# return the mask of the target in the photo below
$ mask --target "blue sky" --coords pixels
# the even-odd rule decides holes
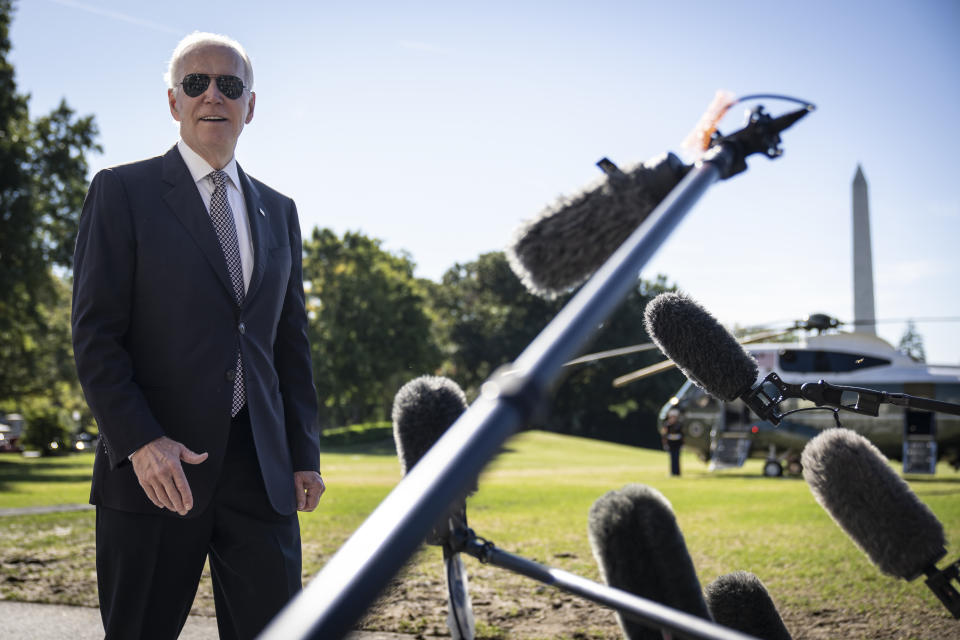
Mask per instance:
[[[105,152],[89,158],[93,169],[161,154],[178,139],[167,107],[162,75],[175,42],[194,29],[224,33],[241,40],[253,58],[258,108],[236,151],[245,170],[297,199],[305,234],[317,226],[360,231],[382,240],[388,250],[409,252],[419,275],[436,280],[452,265],[504,247],[514,228],[560,196],[578,190],[600,176],[594,162],[605,155],[624,166],[679,147],[719,88],[738,94],[781,93],[808,99],[819,109],[784,135],[784,156],[776,161],[753,157],[748,171],[712,188],[643,273],[650,277],[662,272],[730,326],[792,320],[817,311],[852,320],[851,182],[859,162],[869,183],[878,318],[960,317],[960,196],[955,128],[960,114],[960,4],[953,0],[762,3],[737,1],[635,2],[294,2],[272,1],[134,3],[118,0],[19,0],[11,32],[18,86],[30,94],[32,115],[46,113],[63,98],[80,114],[95,114]],[[960,364],[960,323],[918,323],[931,361]],[[906,323],[880,324],[879,334],[896,343]],[[735,111],[721,126],[725,132],[740,126],[743,111]],[[774,113],[789,107],[769,100],[765,105]]]

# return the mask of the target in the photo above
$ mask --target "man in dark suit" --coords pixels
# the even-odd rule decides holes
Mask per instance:
[[[107,638],[177,638],[189,612],[205,561],[209,559],[221,638],[253,638],[301,587],[301,550],[297,511],[313,511],[326,487],[319,474],[319,448],[315,425],[317,407],[312,378],[302,280],[300,228],[294,201],[246,175],[233,158],[238,136],[254,115],[253,72],[242,46],[223,36],[196,33],[181,41],[170,62],[168,100],[171,113],[180,126],[181,141],[163,156],[100,171],[93,179],[82,211],[75,255],[73,310],[73,338],[78,374],[101,435],[95,459],[90,501],[97,506],[97,570],[101,611]]]

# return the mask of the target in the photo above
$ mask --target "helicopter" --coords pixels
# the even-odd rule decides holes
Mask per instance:
[[[779,410],[788,415],[776,426],[753,415],[742,400],[721,403],[688,380],[660,410],[658,418],[661,428],[668,420],[681,422],[685,445],[694,449],[711,470],[741,467],[749,457],[761,457],[765,460],[762,471],[765,476],[798,475],[802,470],[800,455],[806,442],[826,428],[840,425],[864,435],[888,458],[902,461],[904,473],[934,473],[937,461],[944,460],[960,471],[960,416],[922,411],[890,405],[881,405],[877,417],[855,413],[840,413],[797,398],[784,399]],[[960,405],[960,366],[934,365],[918,362],[872,333],[840,331],[843,322],[824,314],[814,314],[783,331],[761,333],[741,339],[745,349],[757,360],[761,380],[772,371],[787,383],[801,384],[822,378],[833,384],[911,395]],[[617,378],[613,385],[622,386],[673,367],[669,360]],[[655,345],[640,345],[583,356],[568,365],[650,349]],[[771,341],[788,334],[795,336],[791,342]]]
[[[828,427],[842,426],[863,434],[888,458],[902,461],[904,472],[934,474],[938,460],[945,460],[960,471],[960,416],[949,413],[935,413],[885,404],[879,404],[877,416],[819,407],[806,400],[790,398],[778,403],[782,418],[777,425],[757,418],[741,400],[721,403],[688,380],[659,411],[658,420],[661,433],[668,422],[680,422],[685,443],[714,469],[742,467],[748,457],[762,457],[764,476],[798,475],[803,470],[799,459],[806,442]],[[854,316],[872,319],[843,322],[824,313],[815,313],[780,330],[755,333],[739,340],[758,363],[760,381],[773,374],[786,384],[803,384],[822,379],[825,383],[929,399],[960,406],[960,366],[930,365],[915,360],[875,334],[874,292],[867,184],[862,169],[858,164],[852,184]],[[650,343],[585,355],[568,362],[568,366],[657,348]],[[616,388],[672,368],[674,363],[668,360],[616,378],[613,383]],[[855,326],[853,331],[841,330],[846,325]],[[791,343],[778,341],[792,335]],[[936,318],[928,320],[958,320],[954,318]]]

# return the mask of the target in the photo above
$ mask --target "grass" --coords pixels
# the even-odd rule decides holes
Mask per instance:
[[[886,611],[922,611],[935,618],[949,615],[918,579],[909,583],[882,576],[814,501],[802,478],[762,478],[759,461],[751,461],[742,469],[711,473],[692,455],[683,455],[683,477],[670,477],[666,453],[541,432],[524,432],[512,438],[481,475],[479,491],[468,500],[470,525],[481,535],[507,551],[593,579],[599,579],[586,536],[587,514],[592,503],[605,492],[635,481],[656,487],[671,501],[702,584],[735,570],[751,571],[763,580],[787,620],[841,609],[851,616],[877,616]],[[92,572],[92,512],[0,517],[0,598],[87,603],[69,588],[69,581],[88,581]],[[315,574],[402,477],[391,440],[327,449],[321,461],[328,490],[316,512],[300,515],[306,574]],[[0,508],[87,502],[92,458],[88,453],[47,459],[0,458]],[[944,524],[952,560],[960,547],[960,474],[943,464],[935,477],[908,477],[911,487]],[[30,589],[30,568],[39,563],[46,570],[63,561],[76,571],[62,579],[61,593]],[[413,563],[436,563],[436,557],[421,550]]]
[[[0,454],[0,508],[15,508],[83,503],[89,503],[90,481],[92,473],[93,452],[56,457],[38,458],[25,458],[15,454]]]

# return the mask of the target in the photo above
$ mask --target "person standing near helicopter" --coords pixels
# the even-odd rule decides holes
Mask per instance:
[[[669,452],[670,458],[670,468],[672,476],[680,476],[680,453],[683,442],[682,424],[680,420],[680,412],[676,409],[670,409],[667,414],[666,419],[660,429],[663,448]]]

